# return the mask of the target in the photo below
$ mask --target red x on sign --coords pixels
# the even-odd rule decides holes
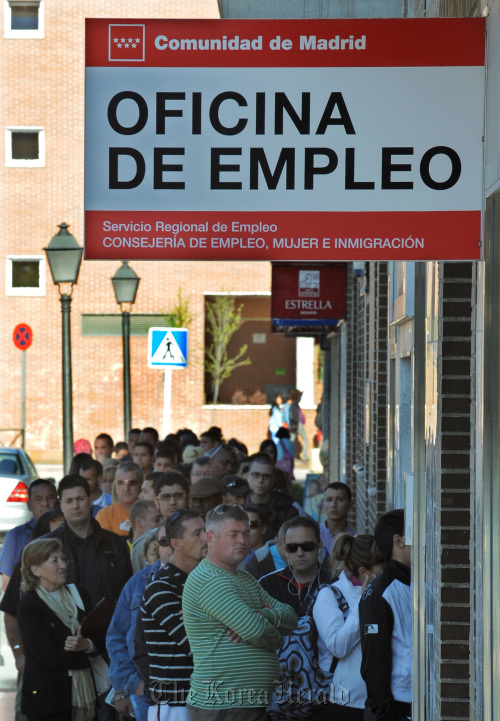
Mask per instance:
[[[33,338],[33,332],[30,326],[24,323],[19,323],[14,329],[13,336],[13,340],[16,347],[21,350],[27,350],[30,346],[32,342]]]

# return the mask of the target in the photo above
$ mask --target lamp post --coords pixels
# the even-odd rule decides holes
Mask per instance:
[[[134,304],[140,280],[134,270],[128,266],[128,261],[122,261],[122,265],[111,279],[117,303],[119,304],[122,315],[123,370],[124,427],[125,440],[127,439],[131,426],[131,395],[130,372],[130,314],[131,306]]]
[[[70,323],[71,297],[73,286],[77,283],[82,257],[83,250],[72,235],[68,231],[69,226],[65,223],[61,223],[59,232],[53,237],[48,246],[44,248],[54,284],[58,286],[60,296],[62,315],[62,380],[63,402],[63,455],[64,473],[68,474],[73,454],[72,390],[71,349],[71,336]],[[69,284],[66,292],[62,292],[60,287]]]

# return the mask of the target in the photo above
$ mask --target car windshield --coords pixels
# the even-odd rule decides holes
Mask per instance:
[[[5,475],[23,475],[24,472],[19,456],[15,454],[8,454],[0,452],[0,476]]]

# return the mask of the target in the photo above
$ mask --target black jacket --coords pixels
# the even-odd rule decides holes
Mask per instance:
[[[91,519],[92,531],[96,541],[96,552],[95,557],[89,557],[87,561],[99,581],[102,597],[117,601],[125,583],[132,575],[132,569],[129,549],[125,538],[103,528],[99,524],[95,519]],[[57,538],[61,541],[64,555],[68,564],[66,583],[81,583],[81,579],[75,547],[80,540],[68,525],[64,524],[46,536],[46,538]]]
[[[289,605],[294,609],[299,618],[305,614],[320,585],[331,583],[333,579],[331,570],[320,566],[316,575],[308,585],[300,589],[294,580],[293,574],[289,566],[284,567],[286,568],[267,574],[259,579],[259,583],[269,595],[278,601]]]
[[[266,503],[261,505],[267,506],[271,510],[270,531],[270,540],[275,538],[278,534],[280,528],[285,521],[299,515],[299,511],[294,504],[294,499],[286,493],[273,488]]]
[[[28,716],[37,716],[43,713],[46,717],[71,711],[71,679],[67,670],[89,668],[89,655],[84,652],[72,652],[64,651],[65,640],[72,632],[39,597],[35,591],[30,591],[24,594],[18,605],[18,622],[24,646],[25,660],[21,700],[21,711]],[[84,589],[78,588],[84,604],[88,609],[90,600]],[[78,609],[79,620],[83,618],[85,612]]]
[[[367,587],[359,603],[359,614],[362,652],[361,673],[367,688],[367,704],[376,719],[387,721],[396,721],[401,716],[411,716],[412,682],[412,597],[410,585],[411,575],[410,568],[392,559],[386,565],[383,571]]]

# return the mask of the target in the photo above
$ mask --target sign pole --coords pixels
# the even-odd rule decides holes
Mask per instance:
[[[172,368],[165,368],[164,373],[164,394],[163,417],[163,427],[162,431],[164,439],[170,432],[171,408],[171,394],[172,372]]]
[[[24,323],[20,323],[14,328],[13,335],[13,340],[15,347],[22,351],[22,388],[21,411],[21,437],[22,449],[25,450],[26,422],[26,351],[31,345],[33,338],[33,332],[30,326]]]
[[[22,394],[21,415],[22,437],[21,436],[22,444],[22,449],[25,450],[26,421],[26,352],[22,352]]]
[[[187,367],[188,349],[188,330],[184,328],[153,327],[148,330],[148,368],[164,368],[164,389],[163,422],[162,432],[164,437],[170,432],[171,416],[171,400],[172,378],[171,374],[172,368],[183,368]]]

